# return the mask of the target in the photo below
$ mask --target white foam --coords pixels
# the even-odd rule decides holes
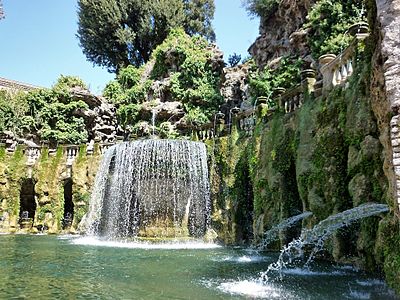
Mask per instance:
[[[313,271],[308,269],[296,268],[292,268],[288,269],[282,269],[282,273],[290,275],[305,276],[336,276],[345,275],[345,272],[337,271],[327,272],[317,271]]]
[[[179,241],[175,242],[155,243],[143,242],[135,242],[113,241],[101,240],[97,238],[93,237],[81,237],[79,238],[71,239],[71,243],[77,245],[97,246],[117,248],[142,249],[170,249],[174,250],[185,249],[210,249],[221,248],[222,246],[216,244],[210,243],[206,243],[199,241],[183,242]]]
[[[62,240],[68,240],[72,238],[76,238],[80,236],[69,234],[63,234],[65,235],[61,235],[57,236],[57,239]]]
[[[239,262],[251,262],[253,261],[251,257],[247,256],[244,256],[240,257],[236,260]]]
[[[251,297],[268,297],[268,299],[288,299],[292,298],[285,292],[281,289],[274,286],[270,284],[265,284],[260,281],[250,280],[245,280],[241,281],[237,281],[221,283],[217,288],[225,293],[241,295]]]
[[[349,295],[350,297],[354,299],[354,298],[357,299],[369,299],[371,298],[371,294],[366,292],[355,291],[351,291]]]
[[[376,279],[373,279],[369,280],[356,280],[356,283],[361,286],[368,286],[368,287],[380,285],[378,286],[384,286],[385,284],[385,282],[381,280]]]
[[[245,263],[258,262],[266,260],[266,258],[262,256],[254,255],[256,256],[248,255],[244,255],[239,257],[235,256],[227,256],[216,258],[212,258],[213,261],[222,262],[232,262]]]

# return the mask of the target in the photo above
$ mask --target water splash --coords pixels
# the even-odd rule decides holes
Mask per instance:
[[[69,239],[72,244],[76,245],[89,246],[102,247],[119,248],[134,249],[157,250],[186,250],[193,249],[191,250],[206,249],[215,249],[222,248],[222,246],[212,243],[206,243],[200,240],[186,241],[171,241],[152,243],[154,242],[136,241],[112,241],[99,239],[95,237],[80,237],[78,238],[74,237]]]
[[[313,247],[305,264],[307,267],[312,261],[317,253],[323,249],[324,242],[337,230],[354,222],[364,218],[387,212],[389,211],[389,207],[383,204],[367,203],[331,216],[319,223],[310,230],[304,230],[299,238],[295,239],[287,245],[284,246],[277,261],[269,265],[266,271],[261,273],[261,279],[268,282],[268,274],[273,271],[278,271],[281,279],[282,277],[282,270],[293,263],[295,261],[304,258],[304,250],[306,246],[311,246]]]
[[[291,217],[280,223],[264,233],[264,235],[263,240],[255,247],[260,250],[261,250],[266,248],[270,243],[278,238],[280,231],[291,227],[300,221],[306,218],[311,216],[313,214],[310,212],[306,211],[301,214]]]
[[[158,237],[203,236],[209,226],[211,205],[210,201],[206,149],[203,143],[186,141],[154,140],[145,140],[119,144],[111,147],[105,153],[99,170],[97,174],[87,217],[82,222],[81,228],[91,235],[101,235],[110,239],[140,236],[151,237]]]

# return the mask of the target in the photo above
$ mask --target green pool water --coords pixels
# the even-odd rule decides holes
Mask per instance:
[[[258,280],[260,272],[265,271],[269,263],[276,260],[277,254],[259,253],[248,249],[220,247],[195,243],[188,244],[150,245],[139,243],[122,243],[102,242],[94,239],[63,236],[4,235],[0,237],[0,299],[397,299],[380,279],[369,276],[348,266],[326,265],[313,266],[312,269],[296,268],[285,270],[282,275],[282,280],[277,279],[264,284]]]

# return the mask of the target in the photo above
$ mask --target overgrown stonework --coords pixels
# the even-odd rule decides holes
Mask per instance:
[[[0,213],[0,232],[35,232],[42,231],[50,233],[58,233],[63,230],[64,208],[65,199],[64,188],[67,180],[72,178],[72,198],[74,206],[72,226],[65,228],[71,232],[75,231],[82,217],[87,211],[90,192],[99,163],[100,153],[96,145],[93,155],[86,155],[86,147],[82,145],[71,169],[66,164],[66,156],[63,148],[59,147],[55,152],[50,154],[48,148],[42,148],[41,154],[33,168],[27,166],[23,148],[19,146],[14,153],[8,154],[4,148],[0,148],[0,198],[1,202]],[[27,182],[33,182],[34,188],[30,195],[34,200],[35,208],[29,218],[33,219],[32,227],[24,228],[19,224],[22,210],[21,197]]]
[[[380,132],[380,139],[384,147],[383,153],[385,160],[384,171],[389,180],[389,191],[390,203],[393,207],[394,215],[390,214],[383,219],[380,223],[378,234],[377,250],[380,254],[379,261],[383,266],[388,283],[400,293],[400,254],[398,250],[400,246],[399,206],[400,200],[400,173],[398,165],[399,150],[398,144],[400,121],[399,115],[400,85],[400,42],[399,38],[400,32],[400,0],[388,1],[377,0],[376,3],[375,30],[374,34],[376,47],[373,58],[373,75],[371,83],[373,112],[377,115]]]
[[[275,113],[266,123],[259,120],[251,139],[234,132],[230,138],[220,138],[215,147],[215,162],[214,175],[218,174],[217,178],[212,178],[214,205],[224,209],[218,211],[224,239],[229,243],[242,241],[250,236],[246,227],[249,223],[248,215],[241,219],[236,218],[246,209],[254,206],[252,222],[255,240],[259,240],[264,232],[281,221],[305,211],[312,211],[314,216],[303,225],[310,227],[331,215],[367,202],[392,203],[387,191],[388,183],[383,171],[382,151],[376,119],[371,109],[371,99],[368,87],[369,67],[365,64],[359,64],[356,68],[356,73],[347,89],[337,88],[326,97],[315,98],[312,94],[307,97],[304,105],[294,113],[290,114]],[[338,233],[327,246],[329,254],[337,261],[351,261],[369,269],[375,268],[380,258],[380,240],[376,238],[379,223],[383,216],[369,218]],[[295,228],[281,235],[281,244],[289,241],[299,233],[299,228]],[[246,186],[252,186],[251,193],[243,194]],[[241,186],[242,192],[235,187]],[[274,245],[278,250],[280,245]]]

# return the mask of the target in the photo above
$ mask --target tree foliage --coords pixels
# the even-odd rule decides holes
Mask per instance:
[[[199,34],[213,41],[215,37],[211,24],[215,8],[213,0],[87,0],[79,0],[78,5],[78,35],[82,49],[88,60],[98,65],[106,67],[109,71],[113,72],[130,65],[139,66],[148,61],[152,50],[165,39],[172,28],[183,27],[188,34],[192,35]]]
[[[4,13],[2,1],[0,0],[0,21],[3,17],[4,19]]]
[[[250,87],[250,93],[253,98],[254,99],[260,96],[267,96],[271,95],[276,88],[283,88],[288,89],[294,86],[300,82],[300,73],[302,64],[302,60],[300,58],[292,56],[287,56],[282,58],[277,68],[273,69],[267,67],[263,70],[253,69],[250,75],[249,85]]]
[[[348,0],[342,1],[320,0],[313,6],[308,15],[304,28],[309,28],[308,41],[313,57],[317,59],[320,55],[330,53],[339,54],[341,50],[347,47],[352,39],[352,37],[346,32],[350,25],[363,20],[362,4],[363,0]]]
[[[18,136],[23,136],[27,134],[33,134],[44,140],[48,140],[54,143],[58,142],[67,143],[78,143],[85,142],[88,136],[85,123],[83,118],[74,113],[78,110],[88,109],[88,105],[82,101],[73,98],[69,90],[71,87],[78,86],[85,87],[85,84],[78,77],[65,76],[61,76],[52,89],[40,89],[31,91],[28,93],[10,94],[3,91],[0,94],[0,132],[7,130],[11,131]]]
[[[278,0],[242,0],[242,2],[249,14],[252,15],[264,18],[264,19],[268,18],[271,14],[275,12],[277,8],[280,1]]]
[[[238,65],[240,63],[241,59],[241,55],[237,54],[238,53],[234,53],[228,57],[228,63],[230,67],[234,67]]]
[[[161,81],[167,78],[169,83],[168,92],[174,100],[182,103],[186,111],[186,120],[193,124],[198,125],[208,122],[222,100],[219,90],[221,75],[212,64],[212,52],[208,41],[199,36],[191,37],[181,29],[173,29],[166,40],[153,51],[150,61],[145,65],[140,67],[130,66],[121,69],[114,80],[108,83],[102,95],[118,106],[117,116],[122,126],[133,125],[138,121],[138,112],[141,104],[151,98],[151,86],[156,81]],[[145,70],[149,70],[148,75],[144,74]],[[133,117],[128,117],[131,112]]]

